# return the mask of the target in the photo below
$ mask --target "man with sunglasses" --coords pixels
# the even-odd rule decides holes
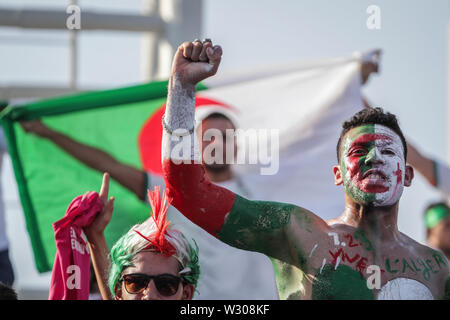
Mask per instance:
[[[104,175],[100,196],[103,205],[103,209],[90,226],[84,228],[90,249],[91,256],[99,287],[103,299],[128,300],[192,300],[200,272],[198,260],[198,248],[191,245],[180,231],[170,228],[166,216],[168,205],[167,199],[164,193],[161,200],[159,187],[152,192],[147,192],[153,215],[141,224],[134,226],[116,242],[109,253],[104,235],[104,231],[112,216],[114,198],[108,199],[109,179],[109,173]]]
[[[379,108],[362,110],[344,124],[337,146],[338,164],[333,167],[335,185],[343,185],[346,209],[340,217],[326,222],[308,210],[290,204],[262,201],[250,201],[224,188],[211,184],[205,176],[200,152],[195,147],[193,134],[195,95],[195,84],[217,73],[223,50],[211,43],[185,42],[178,48],[173,61],[165,115],[162,120],[164,129],[162,154],[164,175],[170,203],[192,221],[222,241],[237,248],[264,253],[272,259],[280,298],[287,299],[450,299],[450,274],[449,263],[442,253],[420,244],[399,231],[397,225],[399,202],[404,187],[410,186],[414,175],[412,167],[406,164],[407,149],[405,140],[395,116]]]

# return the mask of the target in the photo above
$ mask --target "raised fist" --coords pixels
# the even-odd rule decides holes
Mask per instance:
[[[179,46],[173,60],[172,67],[172,72],[171,76],[180,81],[183,86],[194,86],[199,82],[207,78],[216,74],[222,57],[222,50],[220,46],[213,46],[211,39],[205,39],[203,42],[196,40],[192,42],[185,42]]]

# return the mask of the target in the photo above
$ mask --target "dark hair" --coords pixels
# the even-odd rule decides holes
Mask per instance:
[[[204,118],[203,120],[210,119],[223,119],[228,121],[232,123],[234,128],[235,126],[234,122],[229,118],[229,117],[222,113],[218,112],[213,112]]]
[[[18,300],[17,293],[10,287],[0,282],[0,300]]]
[[[352,116],[352,118],[342,124],[342,129],[337,145],[336,149],[338,162],[340,161],[340,147],[341,141],[345,134],[352,129],[366,124],[377,124],[385,126],[391,129],[398,134],[402,142],[404,151],[405,161],[407,157],[407,145],[406,140],[399,126],[397,118],[395,115],[388,112],[384,112],[383,108],[376,107],[378,108],[366,108],[358,112]]]
[[[0,99],[0,112],[4,110],[8,105],[8,102],[4,101],[1,101]]]

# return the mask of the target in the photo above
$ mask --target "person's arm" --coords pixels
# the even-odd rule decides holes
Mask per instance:
[[[103,180],[99,195],[103,205],[103,209],[94,220],[90,226],[84,228],[90,250],[91,257],[99,289],[102,296],[103,300],[113,300],[108,285],[108,274],[110,266],[109,255],[109,250],[104,235],[104,231],[111,219],[114,205],[114,198],[112,197],[108,199],[109,185],[109,173],[104,173]]]
[[[99,149],[78,142],[63,134],[48,127],[39,120],[34,120],[27,122],[22,122],[21,124],[25,131],[33,133],[43,138],[48,139],[72,156],[91,168],[100,172],[109,172],[112,178],[137,195],[139,199],[145,200],[145,192],[146,174],[141,170],[137,169],[132,166],[119,162],[107,153]]]
[[[166,111],[163,121],[163,169],[167,192],[170,203],[189,219],[212,235],[232,246],[243,249],[257,251],[289,263],[300,264],[305,261],[305,257],[298,252],[306,252],[305,248],[312,247],[312,243],[323,236],[328,227],[324,221],[306,210],[292,205],[271,202],[249,201],[226,189],[213,184],[206,178],[198,150],[194,149],[196,136],[193,132],[194,123],[195,85],[200,81],[216,73],[222,54],[221,48],[210,43],[205,44],[185,42],[177,50],[172,67]],[[208,59],[201,60],[202,53]]]
[[[409,163],[424,176],[429,183],[434,186],[437,186],[437,182],[435,168],[435,164],[433,160],[425,156],[418,151],[415,147],[408,143],[407,145],[408,151],[407,158],[407,162]]]

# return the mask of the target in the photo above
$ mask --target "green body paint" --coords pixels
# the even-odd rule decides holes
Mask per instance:
[[[303,282],[305,275],[300,269],[294,266],[287,263],[281,261],[277,259],[271,258],[272,263],[274,270],[276,278],[276,283],[280,299],[283,300],[299,300],[303,295],[305,291],[303,286]]]
[[[416,273],[421,272],[425,280],[429,281],[432,274],[438,273],[446,263],[444,259],[438,254],[432,254],[437,264],[437,268],[433,265],[433,261],[431,259],[413,258],[408,259],[403,258],[401,262],[402,263],[402,267],[401,274],[409,271]],[[400,260],[396,258],[392,264],[390,259],[386,259],[385,262],[385,270],[391,274],[396,274],[401,271],[394,267],[399,264]]]
[[[449,265],[447,263],[440,254],[435,253],[434,255],[433,253],[433,257],[435,261],[439,268],[440,269],[441,269],[441,265],[445,266]]]
[[[350,149],[355,138],[361,135],[368,133],[374,133],[376,128],[372,125],[365,125],[353,129],[352,136],[353,134],[353,138],[349,138],[345,139],[344,143],[342,148],[340,165],[342,172],[342,176],[344,180],[344,186],[346,194],[350,195],[356,202],[370,203],[374,201],[376,197],[375,194],[367,193],[359,189],[357,185],[353,182],[348,171],[349,170],[348,166],[346,162],[346,156]],[[359,170],[362,172],[366,172],[370,168],[364,164],[365,157],[361,157],[358,161]],[[372,141],[367,144],[367,148],[372,148],[376,142]]]
[[[301,247],[289,241],[289,236],[285,231],[285,227],[289,224],[294,224],[299,227],[302,232],[312,232],[312,222],[307,212],[293,205],[273,202],[251,201],[236,195],[232,210],[227,216],[221,229],[218,233],[218,238],[228,244],[241,249],[263,253],[271,259],[275,273],[278,292],[281,299],[300,299],[304,294],[303,284],[308,260]]]
[[[407,268],[411,270],[412,272],[416,273],[416,272],[407,261],[404,257],[402,260],[403,267],[402,268],[402,273],[405,273],[406,269]]]
[[[437,271],[433,270],[432,261],[430,259],[426,259],[426,264],[433,274],[434,273],[438,273],[440,271]]]
[[[390,263],[390,259],[386,259],[385,262],[385,268],[389,273],[394,274],[398,272],[398,270],[391,269]],[[395,261],[398,262],[398,259]]]
[[[358,229],[354,234],[354,238],[363,244],[365,250],[370,251],[373,249],[371,242],[369,241],[365,235],[364,231],[362,229]]]
[[[450,300],[450,277],[448,277],[445,284],[445,288],[444,299],[446,300]]]
[[[412,264],[415,271],[418,272],[422,270],[418,268],[417,267],[413,259],[409,259],[411,260],[411,264]],[[424,265],[423,261],[419,260],[421,259],[419,258],[416,260],[426,268],[425,263]]]
[[[425,280],[429,281],[431,275],[430,270],[426,264],[421,258],[417,258],[417,262],[421,265],[422,265],[423,269],[423,276]],[[411,260],[414,265],[414,261],[412,258]],[[421,271],[421,269],[416,270],[419,271]],[[415,268],[415,265],[414,266]]]
[[[334,266],[330,265],[327,265],[323,268],[322,272],[317,274],[312,287],[312,299],[317,300],[373,300],[374,298],[372,291],[368,289],[366,281],[364,277],[362,277],[360,273],[345,265],[341,265],[335,270]]]
[[[255,201],[250,201],[237,195],[232,209],[228,215],[221,229],[218,234],[219,239],[231,245],[242,249],[267,253],[269,251],[278,250],[277,246],[283,245],[283,240],[280,236],[280,230],[289,223],[290,219],[291,213],[296,207],[293,205],[271,202]]]

